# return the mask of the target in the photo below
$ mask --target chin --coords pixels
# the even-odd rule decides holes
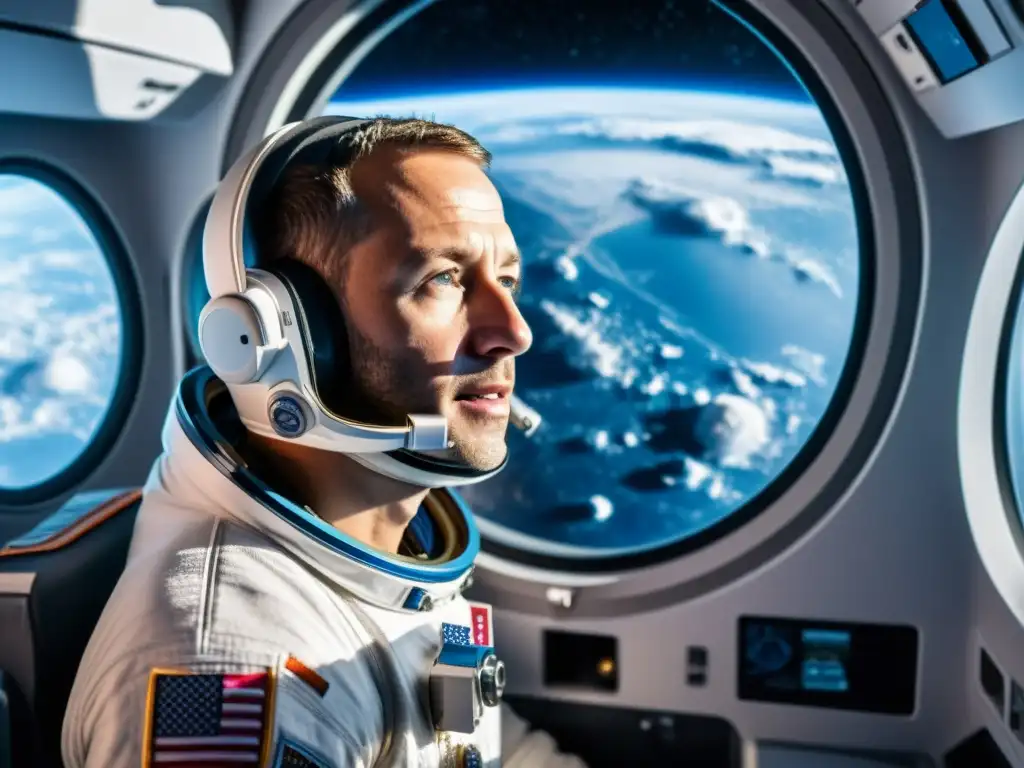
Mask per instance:
[[[499,440],[494,439],[482,440],[461,440],[456,436],[456,446],[449,451],[449,457],[476,470],[489,471],[499,467],[508,455],[508,449],[503,437]]]

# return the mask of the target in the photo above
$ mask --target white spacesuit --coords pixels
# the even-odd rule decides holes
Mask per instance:
[[[576,758],[559,754],[550,736],[534,731],[501,703],[505,669],[495,655],[490,607],[463,599],[479,546],[479,533],[461,501],[443,487],[475,481],[494,472],[466,472],[421,452],[444,446],[448,438],[442,417],[410,415],[407,429],[362,425],[327,409],[319,394],[309,293],[269,273],[244,269],[238,225],[267,158],[285,152],[274,173],[293,159],[295,145],[334,144],[352,125],[343,118],[323,118],[283,129],[239,162],[219,189],[207,226],[205,249],[207,282],[213,298],[203,314],[199,333],[209,368],[195,369],[183,379],[163,431],[163,451],[146,484],[125,569],[82,658],[65,717],[61,751],[67,768],[248,765],[300,768],[353,768],[360,766],[567,768],[584,765]],[[242,427],[253,432],[346,453],[374,471],[433,489],[409,527],[397,556],[361,544],[288,499],[234,450]]]
[[[473,734],[434,729],[427,682],[440,655],[444,631],[470,633],[470,641],[486,647],[494,643],[489,607],[470,604],[461,596],[480,540],[457,497],[442,491],[430,495],[424,511],[448,555],[435,562],[385,556],[358,544],[270,491],[255,495],[246,487],[257,481],[241,466],[224,466],[229,450],[208,451],[216,437],[197,431],[207,420],[188,417],[181,408],[190,388],[216,389],[219,383],[203,369],[188,376],[163,431],[164,452],[148,479],[126,567],[83,657],[64,722],[63,751],[66,768],[125,768],[166,762],[216,764],[227,753],[243,764],[282,766],[471,766],[473,755],[464,745],[476,746],[484,766],[533,767],[582,765],[577,759],[559,755],[547,734],[526,731],[525,723],[504,706],[484,706]],[[414,611],[404,607],[429,597],[434,609]],[[322,540],[306,532],[296,521],[316,529]],[[291,517],[282,516],[276,506],[288,507]]]

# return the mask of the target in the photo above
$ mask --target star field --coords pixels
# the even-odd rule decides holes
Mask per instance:
[[[800,86],[779,58],[745,26],[708,0],[627,0],[604,4],[591,0],[438,0],[393,31],[360,63],[338,94],[345,99],[422,91],[437,92],[440,82],[446,91],[465,90],[474,86],[607,84],[691,86],[804,98]]]

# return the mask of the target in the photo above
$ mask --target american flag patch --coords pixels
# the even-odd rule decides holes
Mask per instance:
[[[442,623],[441,627],[442,631],[442,642],[460,645],[473,645],[472,641],[470,628],[465,626],[447,623]]]
[[[176,768],[199,766],[206,768],[234,768],[246,764],[259,765],[266,746],[273,680],[268,672],[249,674],[194,674],[154,670],[150,679],[147,753],[149,758],[145,765],[172,765]]]

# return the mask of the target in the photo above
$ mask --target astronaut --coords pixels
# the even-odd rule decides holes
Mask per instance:
[[[125,568],[83,656],[65,718],[61,745],[66,768],[135,768],[140,765],[342,768],[381,766],[574,768],[582,765],[500,703],[506,671],[497,656],[490,607],[464,599],[480,540],[472,517],[450,487],[482,481],[504,468],[516,357],[530,347],[531,334],[515,303],[522,266],[497,193],[484,172],[490,156],[472,137],[454,128],[419,120],[332,118],[284,126],[237,162],[217,190],[204,231],[204,268],[211,299],[200,316],[200,340],[207,365],[184,376],[165,422],[162,451],[147,481]]]

